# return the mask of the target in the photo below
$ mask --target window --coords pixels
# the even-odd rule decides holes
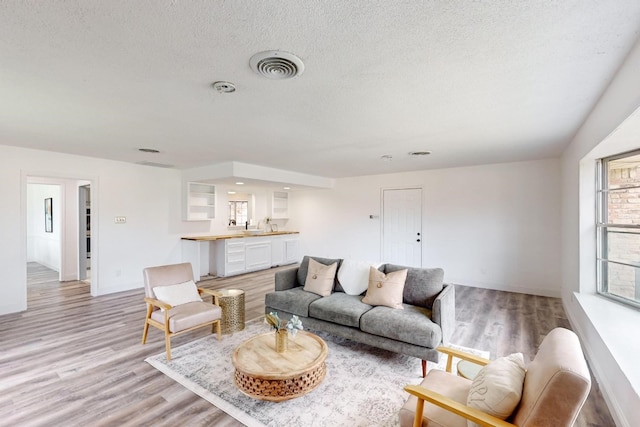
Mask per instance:
[[[598,293],[640,308],[640,150],[605,158],[598,160],[597,205],[597,257]]]
[[[228,225],[232,226],[233,225],[244,225],[248,220],[248,201],[229,201],[229,218]]]

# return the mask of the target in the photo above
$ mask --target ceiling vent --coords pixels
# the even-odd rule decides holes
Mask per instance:
[[[163,168],[174,168],[175,166],[173,165],[160,163],[145,161],[139,161],[141,162],[136,162],[136,164],[147,166]]]
[[[301,59],[290,53],[279,51],[265,51],[253,55],[250,60],[250,66],[257,74],[270,79],[278,80],[289,79],[302,74],[304,70],[304,65]]]

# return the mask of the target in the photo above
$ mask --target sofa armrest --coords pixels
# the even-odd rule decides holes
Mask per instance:
[[[291,289],[297,286],[297,275],[298,267],[295,268],[279,271],[275,273],[275,291],[281,291]]]
[[[442,333],[442,342],[446,344],[450,340],[454,330],[456,322],[455,313],[455,286],[452,284],[445,284],[443,290],[438,295],[433,303],[432,312],[432,321],[437,324],[440,325]]]

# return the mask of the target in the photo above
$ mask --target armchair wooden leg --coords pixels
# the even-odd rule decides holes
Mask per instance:
[[[424,404],[424,400],[418,398],[417,402],[414,421],[413,423],[413,427],[421,427],[422,425],[423,418]]]
[[[146,341],[148,333],[149,328],[149,324],[145,319],[145,324],[143,332],[142,340],[142,344],[146,344]]]
[[[422,370],[422,375],[424,379],[426,377],[427,369],[427,361],[425,360],[421,360]]]
[[[149,321],[151,314],[152,310],[152,306],[148,304],[147,308],[147,312],[145,320],[145,323],[143,331],[142,344],[146,344],[146,341],[148,333],[149,325]]]
[[[165,341],[166,351],[167,361],[170,361],[171,359],[170,337],[170,336],[167,330],[165,333]]]
[[[218,320],[215,324],[216,331],[217,335],[217,339],[220,340],[221,340],[221,320]]]

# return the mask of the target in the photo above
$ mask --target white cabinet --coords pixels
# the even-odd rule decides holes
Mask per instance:
[[[273,266],[291,264],[299,262],[299,235],[283,235],[252,237],[242,237],[213,241],[214,249],[215,275],[222,277],[236,275],[249,272],[267,269]],[[189,261],[200,259],[204,260],[208,254],[202,255],[197,254],[190,256]],[[208,270],[207,265],[197,268],[202,271]],[[183,258],[186,253],[183,249]]]
[[[216,198],[215,185],[206,183],[194,182],[186,182],[183,191],[184,219],[187,221],[210,220],[215,218],[215,210]]]
[[[272,219],[285,219],[289,218],[289,194],[286,192],[274,191],[272,201]]]
[[[271,267],[271,239],[267,238],[248,238],[245,244],[245,271],[247,272],[267,269]]]
[[[283,256],[284,260],[283,264],[290,264],[295,263],[299,261],[299,237],[296,235],[292,235],[290,236],[285,236],[283,240]]]
[[[275,266],[284,265],[284,241],[283,236],[273,236],[271,239],[271,266]]]
[[[216,273],[219,276],[227,276],[245,273],[245,244],[244,239],[224,239],[226,240],[216,241],[215,245]]]

